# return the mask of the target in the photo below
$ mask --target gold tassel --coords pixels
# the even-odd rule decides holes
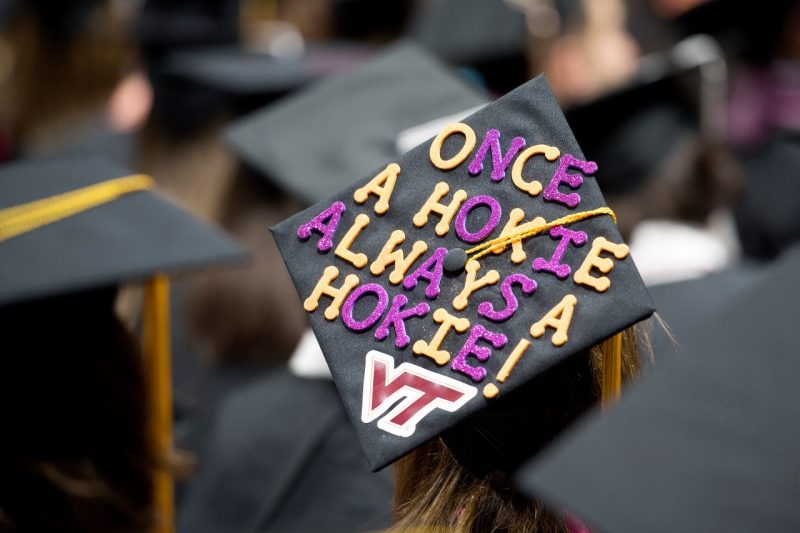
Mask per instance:
[[[169,282],[166,276],[158,274],[146,282],[144,296],[142,334],[142,344],[148,393],[147,404],[150,436],[157,462],[153,482],[156,518],[153,533],[172,533],[174,529],[174,481],[167,466],[172,452],[172,407],[169,302]]]
[[[601,405],[604,410],[618,401],[621,393],[621,362],[622,340],[622,331],[604,341],[602,345],[603,361],[602,386],[601,393]]]

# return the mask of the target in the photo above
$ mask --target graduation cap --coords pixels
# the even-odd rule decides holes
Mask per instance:
[[[486,81],[488,86],[502,92],[512,89],[527,78],[527,64],[526,53],[528,42],[528,32],[525,15],[507,2],[500,0],[440,0],[427,3],[426,8],[420,9],[410,25],[409,36],[430,51],[450,63],[475,68]]]
[[[800,390],[797,386],[800,367],[796,346],[796,306],[800,293],[797,274],[800,265],[800,248],[796,247],[756,276],[760,278],[699,323],[694,346],[685,356],[654,368],[648,379],[631,388],[618,406],[578,427],[522,471],[519,482],[527,492],[577,514],[593,528],[617,533],[660,532],[792,532],[800,530],[800,507],[798,501]]]
[[[672,148],[682,140],[695,134],[697,130],[695,113],[691,104],[681,92],[680,75],[686,73],[678,71],[653,80],[643,81],[638,80],[626,87],[605,95],[593,101],[575,106],[566,111],[568,121],[588,157],[604,170],[597,176],[606,195],[623,194],[633,191],[651,178]]]
[[[239,120],[225,130],[225,139],[243,160],[271,182],[307,204],[329,197],[379,165],[402,155],[400,138],[403,133],[429,121],[471,109],[486,102],[486,97],[476,88],[449,72],[447,68],[419,47],[406,41],[389,48],[352,72],[330,77]]]
[[[226,107],[238,114],[249,112],[301,87],[327,76],[352,70],[363,62],[374,53],[373,47],[352,43],[331,43],[323,46],[311,47],[298,56],[281,57],[232,45],[207,46],[178,49],[166,54],[151,71],[151,75],[158,77],[162,96],[173,96],[164,100],[164,105],[174,108],[173,101],[186,97],[186,87],[195,92],[208,91],[217,96],[218,107]],[[197,116],[197,109],[185,109],[188,115]],[[163,113],[175,113],[167,109],[159,109]]]
[[[383,162],[364,179],[274,227],[273,232],[371,467],[378,470],[473,414],[488,407],[554,365],[597,344],[652,313],[652,304],[596,183],[597,165],[585,160],[544,78],[540,76],[459,122],[446,126],[436,136],[397,159]],[[308,143],[306,157],[314,157],[315,144]]]
[[[743,157],[746,179],[746,189],[734,211],[738,233],[745,255],[761,259],[772,259],[787,248],[800,241],[800,213],[797,208],[796,198],[800,188],[800,183],[795,172],[790,171],[800,165],[800,136],[775,136],[767,145]],[[781,191],[781,194],[769,194],[768,191]],[[764,205],[769,205],[769,209],[764,209]]]
[[[100,158],[63,157],[22,162],[0,168],[0,224],[0,256],[7,258],[0,262],[0,306],[47,296],[53,296],[150,277],[151,273],[185,269],[241,256],[242,250],[219,232],[197,221],[152,191],[152,180],[145,176],[137,175],[116,163]]]
[[[30,8],[49,37],[59,39],[69,38],[80,32],[84,27],[92,9],[97,4],[97,0],[0,0],[0,27],[6,27],[23,8]]]
[[[775,49],[785,37],[785,25],[793,10],[797,9],[797,0],[773,0],[760,5],[758,9],[753,9],[753,3],[746,0],[705,0],[681,15],[676,19],[677,27],[687,35],[700,34],[709,34],[719,40],[728,57],[740,57],[759,62],[767,62],[775,54]]]
[[[161,458],[166,457],[171,443],[168,301],[168,284],[164,273],[242,257],[244,251],[219,232],[201,223],[152,192],[153,181],[147,176],[135,174],[113,162],[96,158],[62,157],[21,162],[0,168],[0,306],[7,310],[23,304],[57,296],[69,297],[129,281],[145,281],[144,312],[142,326],[145,367],[147,373],[151,430]],[[158,503],[165,522],[170,523],[172,490],[169,476],[162,473],[155,478]]]

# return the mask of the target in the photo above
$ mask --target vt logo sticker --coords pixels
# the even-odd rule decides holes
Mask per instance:
[[[416,424],[429,413],[437,408],[452,412],[460,408],[477,394],[477,389],[454,379],[444,376],[407,362],[394,368],[394,358],[379,351],[373,350],[367,353],[366,359],[361,420],[367,424],[380,417],[388,410],[391,410],[377,422],[377,426],[384,431],[403,437],[411,436],[416,429]]]

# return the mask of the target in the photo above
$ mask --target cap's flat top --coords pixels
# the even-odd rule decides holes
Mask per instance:
[[[473,64],[524,54],[528,43],[528,33],[525,16],[521,10],[510,6],[510,2],[491,0],[440,0],[436,2],[429,2],[425,9],[420,11],[411,25],[411,34],[415,40],[439,56],[449,61]]]
[[[583,156],[544,78],[538,77],[463,120],[478,137],[470,156],[452,170],[439,170],[429,158],[430,140],[415,148],[397,161],[400,171],[385,214],[375,214],[376,195],[369,195],[365,203],[356,203],[353,191],[369,182],[389,161],[369,174],[367,178],[273,228],[274,235],[302,300],[309,297],[329,265],[339,270],[333,285],[340,288],[347,275],[356,274],[361,282],[352,295],[371,283],[375,292],[351,301],[353,313],[347,312],[347,299],[340,315],[331,321],[322,316],[332,299],[322,296],[318,308],[308,316],[372,467],[381,468],[491,402],[480,391],[494,380],[519,340],[526,339],[532,344],[505,381],[495,383],[503,396],[552,365],[603,340],[653,312],[651,301],[630,256],[602,256],[614,265],[608,275],[612,285],[604,292],[573,281],[573,275],[589,255],[595,239],[601,237],[618,244],[623,242],[610,216],[603,215],[568,224],[569,230],[586,232],[584,245],[568,245],[561,260],[568,272],[559,278],[555,273],[533,269],[534,258],[550,259],[561,240],[544,234],[524,240],[526,259],[514,264],[509,251],[479,258],[478,278],[495,269],[498,282],[474,292],[461,310],[453,302],[465,286],[466,272],[458,269],[445,271],[437,283],[420,277],[428,267],[435,272],[437,255],[450,268],[456,260],[445,261],[441,251],[474,246],[468,233],[491,227],[481,242],[499,236],[515,207],[523,210],[525,222],[537,216],[552,221],[568,215],[606,206],[594,177],[586,176],[576,190],[581,200],[573,207],[522,191],[512,180],[511,165],[502,180],[490,180],[493,164],[487,151],[482,172],[472,176],[467,170],[487,131],[497,128],[504,154],[515,137],[524,137],[527,148],[542,143],[558,148],[564,161]],[[416,241],[426,242],[427,249],[408,269],[401,285],[388,281],[393,265],[377,276],[370,267],[356,268],[335,251],[357,218],[365,215],[371,220],[350,247],[355,252],[364,253],[372,264],[395,230],[404,232],[403,252],[407,255]],[[499,218],[490,217],[488,203],[474,208],[461,229],[457,215],[444,236],[433,231],[440,218],[434,214],[422,228],[412,220],[440,182],[447,183],[450,192],[440,202],[452,202],[457,189],[463,189],[470,201],[496,202]],[[398,348],[394,327],[382,341],[376,337],[381,321],[363,327],[344,320],[343,315],[362,322],[379,306],[381,289],[386,292],[386,316],[389,303],[402,296],[408,299],[405,310],[424,304],[429,312],[404,321],[411,342]],[[432,409],[414,424],[388,430],[393,408],[402,410],[401,397],[421,393],[418,388],[432,381],[457,392],[445,407]],[[537,339],[528,334],[531,326],[572,295],[576,301],[566,344],[557,346],[551,342],[552,328]],[[447,333],[442,346],[452,358],[439,366],[432,358],[413,353],[416,341],[431,342],[440,325],[434,320],[442,311],[469,322],[467,331]],[[297,231],[317,215],[337,205],[343,208],[330,251],[320,251],[318,232],[303,241]],[[536,283],[536,289],[523,295],[519,285],[512,286],[520,307],[508,316],[491,318],[479,309],[481,303],[491,303],[495,311],[506,310],[504,295],[520,275]],[[525,163],[525,179],[539,179],[546,187],[562,163],[538,156]],[[467,339],[483,329],[507,339],[493,348],[486,337],[476,337],[476,351],[487,350],[491,354],[481,359],[467,351]],[[464,138],[457,133],[443,142],[442,157],[449,158],[459,151]],[[462,352],[461,362],[487,371],[483,378],[453,369]],[[391,394],[399,379],[415,381],[413,387]],[[387,369],[382,382],[377,367]],[[313,144],[306,149],[313,156]]]
[[[143,191],[129,194],[110,202],[10,239],[0,242],[0,305],[39,297],[55,295],[142,278],[155,272],[172,271],[243,257],[243,250],[217,230],[200,222],[151,191]],[[0,168],[0,209],[25,203],[135,173],[117,164],[103,159],[82,157],[63,157],[11,164]]]
[[[447,68],[418,47],[406,42],[392,47],[355,71],[326,79],[240,120],[226,131],[227,140],[245,161],[261,172],[266,178],[303,201],[312,203],[331,196],[374,168],[398,157],[396,146],[399,133],[422,123],[483,104],[487,100],[480,92],[449,72]]]
[[[587,420],[521,473],[521,483],[524,489],[578,515],[599,530],[619,533],[660,532],[715,533],[767,531],[777,533],[800,532],[800,430],[800,359],[797,355],[797,302],[800,296],[797,274],[800,269],[800,250],[797,246],[765,270],[754,275],[757,280],[697,324],[697,334],[692,336],[692,348],[680,359],[672,358],[650,370],[650,377],[627,392],[618,406],[601,416]]]

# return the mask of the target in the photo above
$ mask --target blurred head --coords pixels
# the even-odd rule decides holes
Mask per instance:
[[[0,364],[0,406],[4,437],[0,443],[0,531],[131,531],[145,529],[152,520],[152,474],[154,465],[146,431],[145,386],[141,367],[142,359],[135,342],[113,313],[115,289],[109,288],[83,293],[0,307],[0,319],[5,346]]]
[[[478,412],[441,436],[433,439],[396,463],[395,530],[400,531],[416,528],[425,530],[463,532],[505,531],[510,532],[566,532],[563,516],[520,494],[513,488],[510,477],[513,471],[543,447],[601,398],[603,344],[576,355],[549,369],[521,388],[486,409]],[[640,367],[635,326],[623,331],[622,364],[623,382],[637,376]]]
[[[48,152],[51,146],[58,145],[62,137],[70,134],[75,123],[93,114],[106,121],[104,107],[114,88],[132,66],[134,55],[129,36],[130,15],[107,1],[26,2],[15,11],[0,35],[0,125],[11,138],[17,152],[24,154]]]

